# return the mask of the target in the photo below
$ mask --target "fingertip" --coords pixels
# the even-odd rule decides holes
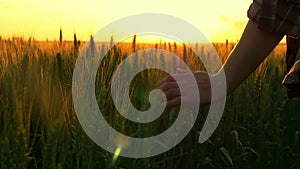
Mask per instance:
[[[173,77],[169,75],[170,76],[168,76],[157,82],[154,86],[156,88],[160,86],[164,83],[171,82],[175,81]]]

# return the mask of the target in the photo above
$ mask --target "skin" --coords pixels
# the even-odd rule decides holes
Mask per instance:
[[[225,72],[226,76],[227,90],[227,94],[231,93],[257,68],[277,45],[280,42],[284,35],[276,33],[267,32],[260,30],[254,22],[248,21],[240,40],[228,57],[222,68]],[[181,104],[181,97],[185,97],[180,95],[180,90],[176,84],[175,80],[171,76],[167,76],[156,84],[156,87],[160,89],[165,93],[168,100],[169,101],[165,104],[169,107],[178,106]],[[201,71],[194,73],[198,86],[201,97],[200,104],[206,104],[212,102],[216,100],[211,100],[211,92],[210,81],[208,73]],[[177,76],[179,80],[185,81],[185,72],[180,71],[174,76]],[[211,78],[218,78],[219,73],[214,74],[216,75],[211,75]],[[189,86],[188,82],[186,85]]]

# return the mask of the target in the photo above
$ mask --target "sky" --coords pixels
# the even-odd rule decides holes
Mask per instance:
[[[231,42],[235,42],[239,39],[248,20],[247,15],[247,11],[252,0],[105,0],[24,0],[0,0],[0,36],[7,38],[14,36],[21,36],[25,38],[33,37],[37,40],[59,40],[59,29],[62,28],[64,40],[72,40],[75,32],[79,40],[88,40],[90,36],[106,25],[114,21],[123,17],[141,13],[160,13],[172,15],[182,19],[190,23],[203,32],[210,41],[217,42],[223,42],[227,39]]]

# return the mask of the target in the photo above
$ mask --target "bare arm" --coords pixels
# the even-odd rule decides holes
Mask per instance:
[[[223,67],[226,75],[228,92],[229,94],[250,75],[261,63],[269,54],[273,50],[283,37],[283,35],[274,33],[265,32],[260,30],[254,22],[249,21],[240,40],[226,61]]]
[[[222,67],[224,71],[226,76],[227,90],[227,94],[231,93],[238,86],[254,71],[269,54],[273,50],[283,37],[284,36],[276,33],[265,32],[259,29],[255,23],[251,21],[249,21],[246,27],[240,40]],[[164,91],[168,100],[167,106],[176,106],[181,104],[181,99],[180,98],[185,96],[180,96],[180,90],[177,86],[175,81],[170,75],[158,83],[158,87]],[[207,103],[211,102],[211,89],[209,75],[205,72],[195,72],[194,74],[198,85],[199,91],[201,95],[200,103]],[[179,77],[182,81],[186,81],[184,73],[175,75]],[[218,73],[214,76],[216,77],[219,75]],[[189,85],[187,81],[186,83],[187,87]]]

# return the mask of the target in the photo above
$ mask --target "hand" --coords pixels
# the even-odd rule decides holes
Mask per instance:
[[[195,100],[187,100],[187,103],[181,103],[182,98],[186,96],[181,96],[180,91],[180,89],[177,83],[173,77],[174,77],[178,80],[176,81],[181,81],[184,85],[184,87],[188,89],[191,88],[194,84],[187,77],[188,74],[192,74],[184,70],[178,69],[180,70],[177,70],[176,74],[167,76],[156,84],[157,88],[162,90],[165,94],[168,100],[166,104],[167,107],[179,106],[181,104],[200,104],[210,103],[211,101],[211,91],[210,76],[213,77],[207,73],[202,71],[197,72],[193,73],[197,83],[200,96],[200,102],[196,103]],[[192,92],[196,92],[194,91],[189,91]]]

